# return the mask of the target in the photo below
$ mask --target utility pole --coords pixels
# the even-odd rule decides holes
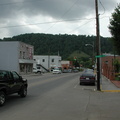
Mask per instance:
[[[96,36],[97,34],[96,41],[96,48],[97,56],[100,55],[100,40],[99,27],[99,20],[98,7],[98,0],[95,0],[96,14]],[[98,57],[97,60],[97,90],[101,91],[99,90],[102,90],[100,88],[100,84],[101,72],[100,61],[100,57]]]

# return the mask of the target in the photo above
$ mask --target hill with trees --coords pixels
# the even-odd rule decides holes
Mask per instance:
[[[73,60],[73,57],[76,56],[79,60],[83,61],[87,60],[93,56],[93,47],[91,46],[85,46],[85,44],[93,44],[94,42],[94,51],[96,51],[96,38],[95,36],[77,35],[59,34],[53,35],[53,34],[35,33],[32,33],[28,34],[23,34],[16,36],[11,37],[13,38],[4,38],[1,40],[6,41],[20,41],[34,46],[34,54],[37,55],[57,55],[59,54],[62,58],[64,60]],[[111,41],[110,38],[107,38],[101,37],[101,52],[104,53],[113,53],[113,46]]]

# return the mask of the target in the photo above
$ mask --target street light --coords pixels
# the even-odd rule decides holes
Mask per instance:
[[[92,61],[92,65],[94,65],[94,41],[93,44],[85,44],[85,46],[91,46],[93,49],[93,54]]]
[[[85,44],[85,46],[92,46],[94,49],[94,45],[90,44]]]

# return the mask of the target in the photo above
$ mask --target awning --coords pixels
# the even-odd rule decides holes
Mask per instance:
[[[23,59],[19,59],[19,63],[31,63],[32,64],[37,62],[33,60]]]

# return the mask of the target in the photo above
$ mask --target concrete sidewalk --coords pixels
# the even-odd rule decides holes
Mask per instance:
[[[120,81],[116,80],[112,80],[111,82],[117,87],[120,88]]]
[[[120,81],[111,81],[104,76],[102,76],[101,85],[101,91],[106,92],[120,92]]]

